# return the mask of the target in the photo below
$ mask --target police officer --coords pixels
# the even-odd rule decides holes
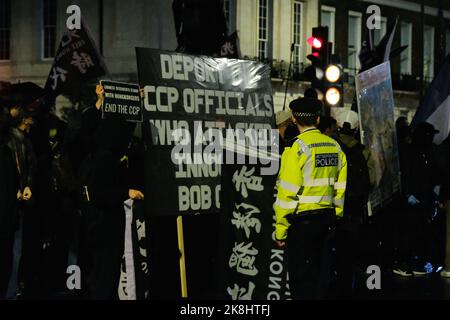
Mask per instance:
[[[293,299],[318,299],[323,298],[329,282],[330,261],[329,241],[336,218],[343,215],[344,198],[346,183],[347,167],[346,158],[339,145],[335,140],[320,133],[317,127],[323,105],[321,101],[313,98],[300,98],[289,103],[293,114],[293,121],[297,126],[300,132],[291,148],[284,152],[282,161],[283,165],[279,172],[277,188],[277,197],[274,207],[276,218],[275,234],[278,247],[286,247],[287,252],[291,294]]]

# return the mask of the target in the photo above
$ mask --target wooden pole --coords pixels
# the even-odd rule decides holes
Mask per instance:
[[[182,216],[178,216],[177,219],[177,224],[178,242],[178,246],[180,254],[180,258],[179,262],[180,268],[180,274],[181,290],[182,298],[186,298],[188,297],[187,288],[186,271],[185,258],[184,241],[183,228],[183,223]]]

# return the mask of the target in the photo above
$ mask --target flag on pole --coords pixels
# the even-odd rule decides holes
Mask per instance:
[[[98,50],[86,24],[82,19],[81,24],[81,29],[67,30],[64,34],[59,45],[50,73],[46,82],[45,89],[49,95],[55,97],[60,94],[70,92],[71,86],[84,83],[101,76],[107,73],[107,69],[102,57]]]
[[[374,30],[372,29],[367,31],[366,37],[362,44],[362,47],[359,56],[361,67],[360,73],[372,68],[373,67],[387,61],[392,58],[398,55],[408,47],[406,46],[402,46],[392,50],[392,46],[395,33],[398,22],[398,16],[389,26],[385,34],[378,44],[374,43]]]
[[[439,73],[435,77],[427,90],[423,100],[416,113],[411,124],[413,127],[422,122],[427,122],[433,125],[439,132],[434,137],[434,143],[439,144],[449,135],[450,129],[450,53],[446,58],[444,63],[440,69]]]
[[[185,53],[206,55],[213,56],[221,56],[222,45],[226,39],[227,31],[223,2],[220,0],[174,0],[172,4],[173,14],[176,31],[178,46],[176,51]]]

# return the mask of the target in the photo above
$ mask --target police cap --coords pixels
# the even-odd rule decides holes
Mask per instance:
[[[304,98],[299,98],[292,101],[289,106],[292,111],[292,114],[296,117],[316,117],[321,115],[323,104],[320,100],[309,97],[302,97]]]

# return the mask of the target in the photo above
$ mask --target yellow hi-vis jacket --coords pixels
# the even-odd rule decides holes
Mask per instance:
[[[276,226],[275,235],[278,240],[286,240],[289,223],[286,218],[293,214],[301,214],[308,211],[329,208],[334,208],[338,217],[342,218],[347,174],[347,163],[345,155],[336,141],[329,137],[320,133],[318,129],[310,129],[300,134],[292,146],[286,149],[282,155],[277,184],[277,196],[274,206],[276,217]]]

